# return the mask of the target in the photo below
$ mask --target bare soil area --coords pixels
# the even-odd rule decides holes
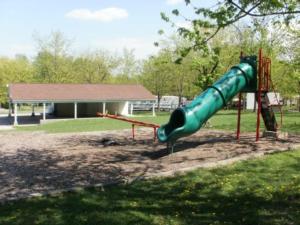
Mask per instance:
[[[174,153],[170,155],[165,144],[153,142],[153,131],[149,129],[139,129],[136,133],[136,140],[132,140],[130,130],[100,132],[60,134],[49,134],[41,132],[14,132],[0,133],[0,202],[42,194],[51,193],[55,191],[110,183],[130,181],[134,179],[157,176],[170,175],[176,172],[188,170],[199,167],[208,167],[226,164],[239,160],[260,156],[270,152],[288,150],[300,144],[300,136],[291,136],[286,140],[276,140],[269,138],[263,138],[256,143],[254,133],[243,133],[239,142],[235,141],[235,134],[231,132],[206,130],[201,130],[197,133],[189,137],[181,139],[175,146]]]

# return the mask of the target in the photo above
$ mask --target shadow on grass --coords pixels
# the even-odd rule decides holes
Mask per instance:
[[[300,165],[300,151],[295,153],[276,154],[268,157],[266,161],[256,160],[240,163],[233,166],[210,170],[198,170],[184,176],[146,181],[139,181],[129,185],[108,186],[104,188],[91,188],[75,193],[66,193],[56,197],[46,197],[20,201],[0,206],[0,224],[112,224],[200,224],[240,224],[251,225],[255,224],[268,225],[299,224],[300,218],[300,193],[299,189],[300,181],[299,173]]]

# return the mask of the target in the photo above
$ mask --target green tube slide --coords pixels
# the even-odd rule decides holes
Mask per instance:
[[[251,85],[256,78],[256,68],[251,63],[245,62],[241,62],[241,63],[233,67],[211,86],[197,97],[190,103],[183,107],[178,108],[173,111],[167,124],[163,125],[157,130],[158,141],[174,143],[179,138],[190,135],[199,130],[204,123],[219,110],[223,108],[236,94]]]

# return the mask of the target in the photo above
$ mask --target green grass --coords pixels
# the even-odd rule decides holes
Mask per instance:
[[[128,123],[116,120],[110,119],[102,119],[96,118],[94,119],[83,119],[62,121],[39,125],[29,126],[23,126],[17,127],[17,130],[24,131],[44,131],[52,133],[69,132],[99,131],[104,130],[114,130],[130,128],[132,126]],[[219,112],[214,116],[210,120],[213,129],[218,129],[229,130],[233,131],[236,130],[237,112],[232,110],[224,110]],[[300,133],[300,113],[288,113],[288,112],[284,114],[282,131],[288,131],[294,133]],[[256,114],[252,112],[243,112],[241,119],[241,131],[255,131],[256,127]],[[157,124],[163,124],[169,121],[170,113],[159,113],[157,117],[138,115],[137,117],[133,117],[133,119],[150,122]],[[261,121],[261,127],[263,130],[263,121]],[[277,114],[278,121],[280,121],[280,117]]]
[[[126,122],[107,118],[94,118],[88,119],[84,119],[70,120],[66,120],[48,123],[39,125],[27,126],[21,126],[17,127],[17,130],[22,131],[45,131],[51,133],[79,132],[96,131],[110,130],[131,129],[131,124]],[[136,119],[134,120],[144,121],[156,124],[161,124],[166,122],[170,114],[162,113],[155,117],[148,116],[142,116],[142,115],[135,117],[130,117],[130,119]]]
[[[232,130],[236,130],[237,118],[237,112],[235,111],[229,110],[227,111],[221,111],[211,118],[210,121],[213,127],[213,129]],[[298,112],[284,112],[283,117],[283,123],[281,129],[282,131],[286,131],[292,133],[296,133],[300,134],[300,113]],[[241,114],[241,131],[255,131],[256,129],[256,113],[255,113],[247,111]],[[276,118],[278,123],[280,124],[280,114],[276,114]],[[261,117],[261,129],[264,129],[264,123]]]
[[[7,203],[0,206],[0,225],[52,224],[65,225],[74,224],[78,225],[109,224],[160,224],[181,225],[185,224],[192,225],[212,224],[277,225],[293,225],[300,224],[300,150],[297,151],[275,154],[260,159],[245,161],[221,168],[196,170],[185,175],[169,178],[153,179],[146,181],[139,181],[129,185],[117,185],[100,188],[89,188],[79,192],[67,193],[54,197],[42,197]],[[19,127],[18,130],[42,130],[48,132],[76,132],[130,128],[129,124],[119,121],[104,119],[85,119],[64,121],[29,127]],[[214,129],[236,130],[236,111],[221,111],[210,120]],[[300,133],[300,124],[299,113],[287,113],[284,118],[283,130],[295,133]],[[242,131],[255,131],[255,113],[245,112],[242,115]],[[169,118],[169,113],[163,113],[154,118],[139,116],[134,119],[160,124],[167,122]]]
[[[80,225],[107,224],[111,225],[118,224],[124,225],[143,224],[198,225],[216,224],[271,225],[295,225],[300,223],[300,150],[291,152],[270,155],[262,159],[251,160],[237,163],[221,168],[196,170],[185,175],[168,178],[154,179],[146,181],[139,181],[129,185],[119,185],[102,188],[91,188],[74,193],[66,193],[56,197],[43,197],[13,202],[0,206],[0,225],[30,225],[37,224],[66,225],[73,224]]]

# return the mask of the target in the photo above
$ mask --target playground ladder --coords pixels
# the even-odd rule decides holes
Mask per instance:
[[[273,110],[271,106],[270,105],[269,99],[267,93],[268,92],[262,92],[261,95],[261,114],[264,121],[265,126],[268,131],[272,131],[276,132],[277,130],[278,124],[277,124],[275,115]]]

